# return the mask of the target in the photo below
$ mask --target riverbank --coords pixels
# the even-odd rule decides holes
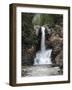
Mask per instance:
[[[63,73],[59,66],[57,65],[35,65],[33,66],[22,66],[22,77],[26,77],[37,76],[49,76],[58,75],[62,75]]]

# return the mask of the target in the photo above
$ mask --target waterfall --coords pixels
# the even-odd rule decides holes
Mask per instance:
[[[47,64],[52,64],[51,59],[51,55],[52,49],[47,49],[46,51],[45,42],[45,27],[42,26],[41,29],[42,36],[41,37],[41,50],[36,53],[36,56],[34,60],[34,65]]]
[[[41,51],[44,52],[45,50],[45,28],[43,26],[41,29],[42,34],[41,45]]]

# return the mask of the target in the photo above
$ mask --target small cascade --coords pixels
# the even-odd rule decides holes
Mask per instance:
[[[34,65],[47,64],[52,64],[51,59],[51,55],[52,49],[47,49],[46,51],[45,42],[45,27],[42,26],[41,29],[42,34],[41,39],[41,50],[36,53],[36,56],[34,60]]]

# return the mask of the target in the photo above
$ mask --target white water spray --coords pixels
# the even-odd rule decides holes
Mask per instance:
[[[41,29],[42,34],[41,43],[41,51],[44,52],[45,50],[45,28],[43,26]]]
[[[47,64],[52,64],[51,59],[51,55],[52,49],[50,49],[46,50],[45,43],[45,27],[41,27],[42,36],[41,37],[41,50],[36,53],[36,56],[34,60],[34,65]]]

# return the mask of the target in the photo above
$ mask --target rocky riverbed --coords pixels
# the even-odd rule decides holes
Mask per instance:
[[[63,73],[59,66],[55,65],[35,65],[33,66],[22,66],[22,77],[26,77],[37,76],[49,76],[58,75],[62,75]]]

